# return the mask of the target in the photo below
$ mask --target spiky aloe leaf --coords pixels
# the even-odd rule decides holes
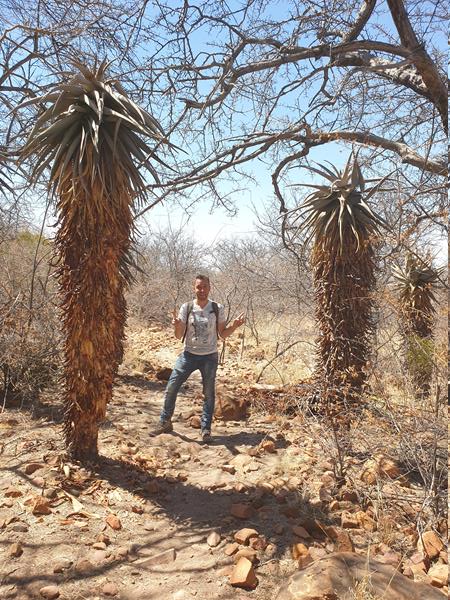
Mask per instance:
[[[436,301],[433,291],[444,271],[444,268],[433,268],[429,260],[424,260],[416,256],[409,254],[406,258],[403,266],[394,265],[392,268],[392,273],[394,280],[394,286],[398,291],[403,302],[409,301],[412,307],[418,307],[423,305],[425,295],[429,300]],[[430,308],[434,311],[430,303]]]
[[[126,94],[124,89],[115,80],[106,78],[107,63],[103,62],[95,71],[81,64],[76,64],[78,72],[44,96],[23,102],[22,107],[32,104],[45,105],[51,101],[51,106],[43,110],[21,153],[24,160],[34,154],[36,159],[31,178],[36,181],[48,165],[52,162],[49,189],[54,194],[65,180],[67,167],[71,164],[71,175],[74,180],[81,180],[81,187],[90,187],[86,177],[93,181],[97,175],[103,181],[113,181],[107,176],[114,164],[126,165],[127,182],[131,193],[136,199],[141,199],[146,185],[140,170],[142,166],[158,181],[158,176],[151,162],[155,161],[170,168],[141,137],[147,138],[159,144],[169,144],[160,125],[153,116],[135,104]],[[114,190],[108,191],[114,195]]]
[[[305,200],[302,206],[293,212],[298,214],[294,217],[294,222],[304,217],[301,228],[309,232],[310,237],[318,238],[326,235],[332,230],[338,232],[338,241],[342,248],[345,231],[351,231],[357,241],[358,245],[370,234],[378,232],[380,227],[387,227],[387,223],[368,206],[367,201],[380,187],[386,179],[378,180],[377,184],[370,189],[366,190],[365,181],[356,157],[351,154],[343,171],[339,171],[331,164],[331,169],[320,164],[320,169],[309,166],[305,168],[327,179],[328,183],[324,185],[310,184],[295,184],[316,189]]]

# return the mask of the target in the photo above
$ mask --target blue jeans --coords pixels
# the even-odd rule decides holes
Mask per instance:
[[[210,431],[214,412],[215,400],[215,381],[218,362],[218,353],[203,355],[196,355],[184,350],[178,357],[166,387],[164,405],[160,417],[161,423],[170,419],[174,412],[177,395],[181,386],[195,370],[199,369],[202,377],[204,399],[201,426],[202,431]]]

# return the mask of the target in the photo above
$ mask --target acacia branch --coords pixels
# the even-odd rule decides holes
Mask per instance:
[[[354,40],[357,38],[364,28],[371,16],[376,4],[376,0],[364,0],[364,1],[358,13],[357,17],[353,26],[343,37],[343,42],[349,42]]]
[[[445,132],[448,133],[448,100],[447,87],[434,62],[425,49],[424,44],[419,41],[412,27],[406,10],[402,0],[386,0],[403,46],[411,51],[412,60],[423,80],[440,114]]]

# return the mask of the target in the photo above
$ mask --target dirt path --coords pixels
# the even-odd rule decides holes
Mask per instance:
[[[199,430],[190,427],[190,416],[200,413],[200,380],[195,375],[182,390],[176,408],[173,433],[150,438],[149,429],[159,418],[165,382],[125,373],[120,377],[100,437],[101,462],[88,470],[65,462],[59,419],[53,400],[36,415],[11,410],[0,417],[2,472],[0,478],[0,598],[13,599],[42,598],[41,589],[50,586],[47,596],[73,600],[114,597],[123,600],[160,600],[274,598],[282,581],[299,568],[291,553],[292,543],[305,543],[313,560],[336,550],[353,550],[363,554],[372,542],[374,551],[395,561],[400,555],[387,546],[383,537],[358,523],[351,523],[351,537],[342,524],[343,511],[361,512],[362,499],[337,494],[330,460],[318,430],[300,418],[252,416],[248,421],[214,423],[212,445],[201,444]],[[235,533],[244,527],[255,529],[258,534],[255,549],[257,588],[252,591],[231,587],[229,580],[230,568],[236,561],[232,553]],[[237,543],[233,550],[253,554],[250,548]],[[397,524],[399,544],[405,541],[400,519]],[[335,533],[325,535],[325,529],[332,525]]]
[[[275,477],[282,463],[286,445],[285,437],[276,434],[278,426],[263,419],[251,423],[235,422],[214,425],[214,444],[207,446],[201,443],[199,431],[189,426],[189,416],[200,411],[199,401],[192,400],[199,394],[200,382],[194,376],[180,395],[174,421],[174,433],[152,438],[148,435],[150,424],[156,422],[161,406],[164,383],[124,375],[118,385],[100,436],[101,464],[90,471],[62,462],[63,450],[59,425],[45,417],[32,420],[24,413],[9,414],[1,422],[4,438],[0,512],[3,563],[1,598],[38,598],[41,587],[57,584],[62,598],[101,598],[108,589],[122,599],[150,599],[217,598],[266,597],[273,585],[274,565],[288,551],[288,542],[281,535],[287,524],[287,517],[281,514],[275,496],[266,494],[260,485]],[[234,562],[233,558],[224,554],[224,546],[233,540],[234,533],[244,526],[253,528],[273,544],[266,553],[262,552],[258,573],[259,585],[255,593],[232,589],[220,569]],[[247,453],[271,438],[278,450],[253,457]],[[244,503],[252,515],[242,520],[231,515],[231,505]],[[205,540],[213,530],[220,535],[220,543],[212,548]],[[11,557],[13,543],[21,545],[21,556]],[[106,519],[111,513],[119,519],[107,525]],[[35,505],[39,497],[45,498],[41,507]],[[287,481],[286,477],[277,483],[281,488]]]

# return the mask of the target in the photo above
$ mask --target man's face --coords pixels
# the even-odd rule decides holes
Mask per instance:
[[[197,301],[204,301],[208,299],[210,289],[210,285],[208,281],[200,279],[196,279],[194,285],[194,290]]]

